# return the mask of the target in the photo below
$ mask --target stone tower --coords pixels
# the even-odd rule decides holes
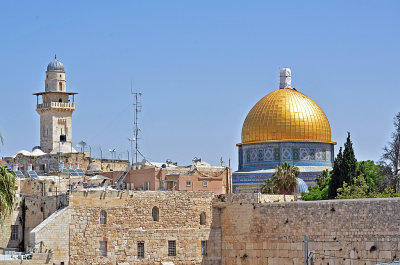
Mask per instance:
[[[48,64],[46,73],[45,88],[45,92],[43,92],[32,94],[37,96],[37,105],[36,110],[40,117],[40,148],[46,153],[53,153],[62,152],[64,153],[77,152],[72,146],[72,114],[75,109],[74,96],[76,93],[66,91],[66,85],[64,65],[59,61],[55,57],[53,61]],[[41,96],[41,103],[39,97],[39,96]]]

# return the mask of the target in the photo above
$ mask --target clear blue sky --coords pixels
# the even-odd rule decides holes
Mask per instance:
[[[76,97],[77,108],[73,115],[73,133],[74,145],[82,139],[91,145],[93,154],[99,155],[99,146],[104,151],[116,147],[119,157],[126,158],[130,145],[127,139],[133,132],[133,99],[130,93],[130,82],[143,93],[143,110],[140,117],[142,131],[140,145],[142,151],[150,160],[163,161],[170,159],[186,165],[196,156],[214,164],[218,163],[221,155],[226,162],[231,157],[233,168],[237,168],[237,149],[235,144],[240,142],[241,126],[250,108],[266,94],[279,88],[279,68],[292,67],[292,85],[316,101],[326,113],[332,127],[332,139],[342,146],[347,130],[351,132],[358,160],[378,159],[391,134],[393,116],[400,111],[399,59],[400,35],[400,1],[229,1],[69,1],[65,2],[43,1],[3,1],[0,5],[0,87],[2,96],[0,124],[5,140],[0,156],[12,155],[19,149],[30,149],[39,143],[39,116],[35,111],[36,98],[31,94],[44,90],[45,69],[56,53],[65,66],[68,90],[80,93]]]

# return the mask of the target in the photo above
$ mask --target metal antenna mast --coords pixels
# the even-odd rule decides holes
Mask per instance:
[[[142,105],[141,100],[142,93],[138,92],[133,92],[132,85],[132,80],[131,83],[131,94],[135,95],[134,96],[135,101],[133,105],[134,105],[134,111],[135,109],[134,116],[134,136],[133,140],[135,141],[135,161],[137,165],[138,159],[138,148],[139,130],[140,132],[139,123],[139,113],[140,113],[142,109]]]

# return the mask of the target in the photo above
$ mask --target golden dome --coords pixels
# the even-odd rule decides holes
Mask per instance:
[[[242,129],[242,144],[273,142],[318,142],[331,143],[331,131],[329,122],[325,114],[319,106],[310,98],[297,90],[288,88],[283,88],[270,93],[261,99],[249,112],[244,122]]]

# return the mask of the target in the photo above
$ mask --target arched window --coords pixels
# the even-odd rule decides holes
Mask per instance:
[[[159,211],[158,207],[154,206],[156,207],[153,207],[152,211],[152,215],[153,221],[159,221]]]
[[[206,223],[206,215],[204,212],[200,214],[200,225],[205,225]]]
[[[62,91],[62,82],[59,82],[59,91]]]
[[[62,99],[60,97],[59,102],[62,102]]]
[[[100,224],[106,224],[107,220],[107,214],[103,209],[100,213]]]

